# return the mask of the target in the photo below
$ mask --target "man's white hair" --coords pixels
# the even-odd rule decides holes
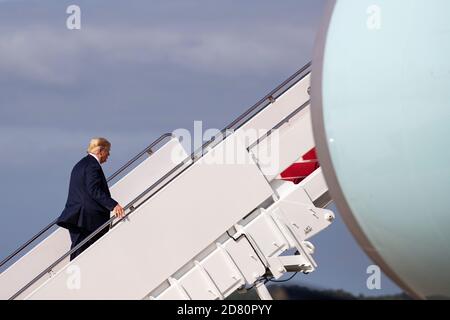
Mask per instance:
[[[92,138],[90,142],[87,151],[88,153],[92,153],[95,154],[101,150],[107,148],[105,149],[110,149],[111,145],[111,144],[108,140],[104,138],[99,137],[97,138]]]

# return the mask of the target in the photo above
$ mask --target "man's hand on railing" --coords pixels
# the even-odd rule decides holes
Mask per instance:
[[[122,206],[119,205],[121,204],[117,204],[115,208],[113,210],[114,213],[117,219],[118,217],[119,219],[123,217],[124,215],[124,210]]]

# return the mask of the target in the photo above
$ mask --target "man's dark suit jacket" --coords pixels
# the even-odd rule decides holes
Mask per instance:
[[[91,155],[87,155],[76,164],[71,173],[70,183],[68,197],[65,208],[56,222],[60,226],[76,232],[92,232],[110,219],[110,213],[118,203],[112,199],[102,168],[96,158]]]

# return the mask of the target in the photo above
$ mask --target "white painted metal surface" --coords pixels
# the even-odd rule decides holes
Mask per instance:
[[[124,178],[119,180],[110,188],[111,194],[114,199],[119,199],[123,206],[129,203],[160,178],[166,173],[184,160],[188,155],[180,143],[177,138],[173,138],[135,168],[128,173]]]
[[[249,121],[240,128],[235,133],[249,137],[247,146],[253,144],[256,140],[264,135],[281,121],[287,117],[298,108],[310,99],[308,92],[308,89],[310,85],[310,75],[308,74],[301,80],[295,84],[273,102],[269,107],[262,110]],[[252,132],[257,132],[255,137]]]
[[[262,171],[269,181],[273,180],[278,175],[315,146],[313,137],[310,114],[310,107],[308,104],[297,114],[284,124],[277,130],[268,136],[250,150],[254,155]]]
[[[190,269],[181,275],[170,277],[145,298],[152,299],[222,299],[228,296],[235,290],[245,285],[259,284],[267,266],[276,279],[281,277],[288,269],[308,273],[313,271],[317,266],[312,257],[313,247],[307,240],[331,224],[334,216],[331,211],[314,207],[313,202],[323,195],[316,192],[316,197],[311,198],[306,191],[310,184],[315,184],[319,181],[323,181],[320,167],[309,178],[298,185],[287,182],[277,183],[278,199],[266,209],[260,208],[250,217],[242,220],[233,227],[238,232],[226,238],[220,242],[215,243],[216,249],[202,259],[193,258],[194,262]],[[297,248],[300,254],[292,256],[281,256],[285,251]],[[266,293],[264,288],[260,286],[261,294]],[[268,298],[266,294],[261,298]]]

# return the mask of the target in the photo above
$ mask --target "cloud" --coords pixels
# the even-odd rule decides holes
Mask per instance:
[[[63,34],[44,28],[37,28],[39,27],[22,30],[17,30],[10,32],[2,32],[0,35],[0,72],[5,73],[6,75],[33,81],[41,81],[52,84],[62,84],[69,83],[76,78],[77,70],[64,63],[68,57],[72,57],[80,52],[80,48],[75,43],[71,43],[64,40]]]
[[[288,67],[295,60],[303,61],[308,54],[304,53],[311,41],[311,30],[297,28],[289,25],[277,25],[276,27],[261,25],[248,30],[241,30],[239,27],[213,30],[159,28],[130,26],[109,28],[103,27],[88,27],[75,31],[35,26],[0,33],[0,72],[10,77],[50,84],[63,85],[72,84],[79,80],[83,71],[92,71],[93,63],[100,63],[109,68],[115,68],[124,64],[133,65],[169,64],[208,73],[228,74],[254,72],[269,72],[275,69]]]

